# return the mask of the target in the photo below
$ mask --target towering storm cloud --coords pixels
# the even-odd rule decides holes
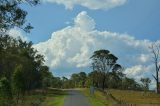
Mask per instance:
[[[133,37],[130,35],[123,33],[119,33],[107,31],[100,31],[96,30],[96,24],[94,20],[85,11],[81,11],[74,19],[74,23],[72,26],[68,26],[64,28],[52,33],[51,38],[44,42],[40,42],[40,43],[34,45],[34,46],[38,51],[44,55],[46,60],[46,64],[50,66],[55,72],[61,70],[62,75],[67,75],[71,74],[74,70],[79,70],[79,72],[81,68],[85,68],[90,67],[90,58],[92,54],[95,50],[101,49],[105,49],[109,50],[119,58],[118,62],[123,66],[125,67],[125,72],[123,72],[129,76],[129,77],[133,77],[138,80],[142,77],[147,76],[151,78],[152,78],[151,73],[153,73],[154,69],[153,63],[151,62],[152,56],[150,52],[148,47],[151,45],[152,41],[148,40],[138,40]],[[64,69],[63,71],[60,69]]]

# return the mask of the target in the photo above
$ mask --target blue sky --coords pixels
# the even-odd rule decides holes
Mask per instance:
[[[83,11],[87,11],[88,14],[95,20],[96,24],[96,28],[99,30],[107,30],[115,32],[123,33],[127,33],[137,38],[138,39],[145,39],[156,40],[158,39],[160,35],[159,30],[160,32],[160,20],[159,22],[160,16],[160,1],[158,0],[128,0],[126,3],[121,6],[116,7],[108,10],[101,9],[95,10],[89,9],[85,7],[77,5],[71,10],[67,9],[66,10],[64,5],[59,5],[55,3],[45,2],[44,4],[43,2],[39,5],[35,7],[31,7],[28,5],[24,5],[23,8],[28,12],[27,19],[34,27],[34,28],[30,34],[28,34],[29,39],[33,41],[35,43],[49,39],[52,32],[58,30],[67,26],[66,22],[72,24],[73,20],[72,20],[79,12]]]
[[[152,79],[151,85],[153,89],[155,86],[155,82],[152,76],[154,73],[155,68],[152,60],[152,56],[151,52],[148,47],[155,42],[160,43],[160,10],[160,0],[42,0],[41,4],[35,7],[31,7],[28,5],[22,5],[22,8],[28,12],[27,21],[31,23],[34,27],[31,33],[27,34],[17,29],[13,29],[9,31],[10,35],[15,37],[20,36],[25,40],[31,40],[34,44],[34,48],[38,50],[39,53],[45,55],[45,64],[49,66],[50,70],[52,71],[55,76],[64,76],[69,77],[72,73],[76,73],[81,71],[90,72],[92,71],[90,67],[91,63],[90,57],[91,57],[94,51],[101,49],[106,49],[118,57],[118,63],[122,65],[125,69],[124,72],[127,76],[135,79],[139,82],[141,77],[148,77]]]

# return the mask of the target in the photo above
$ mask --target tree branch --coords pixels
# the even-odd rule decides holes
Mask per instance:
[[[157,79],[152,73],[152,75],[157,82]]]
[[[160,66],[159,64],[158,71],[159,73],[160,67]]]

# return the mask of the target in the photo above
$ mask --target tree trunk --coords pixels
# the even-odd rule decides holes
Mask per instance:
[[[102,86],[103,92],[105,88],[105,78],[106,80],[105,76],[106,77],[104,72],[103,79]]]
[[[156,82],[156,86],[157,84],[156,89],[157,91],[155,92],[159,93],[159,80],[158,75],[158,71],[156,71],[156,78],[157,76]]]

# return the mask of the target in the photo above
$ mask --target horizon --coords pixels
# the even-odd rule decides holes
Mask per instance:
[[[22,8],[28,12],[27,18],[28,22],[32,23],[34,28],[28,35],[21,30],[16,28],[9,31],[9,34],[14,37],[21,36],[22,40],[32,41],[34,44],[34,48],[36,48],[40,53],[44,55],[46,60],[45,64],[48,65],[55,76],[65,76],[69,77],[73,73],[77,73],[83,71],[87,73],[90,72],[90,59],[89,59],[95,50],[106,49],[110,51],[119,58],[117,62],[127,69],[123,72],[129,77],[134,78],[138,81],[142,77],[148,77],[152,80],[151,87],[154,88],[155,81],[153,79],[152,74],[150,74],[154,72],[154,65],[152,62],[152,56],[150,51],[148,47],[155,41],[160,42],[159,30],[160,22],[159,20],[160,16],[159,6],[160,2],[159,0],[140,0],[142,1],[134,0],[135,1],[127,0],[117,0],[117,2],[111,2],[107,1],[102,3],[97,1],[96,3],[92,2],[88,0],[86,4],[82,2],[75,2],[71,0],[70,3],[63,1],[58,2],[58,0],[42,0],[41,4],[35,7],[30,8],[29,5],[22,5]],[[16,34],[18,36],[13,36]],[[89,4],[91,3],[91,5],[86,5]]]

